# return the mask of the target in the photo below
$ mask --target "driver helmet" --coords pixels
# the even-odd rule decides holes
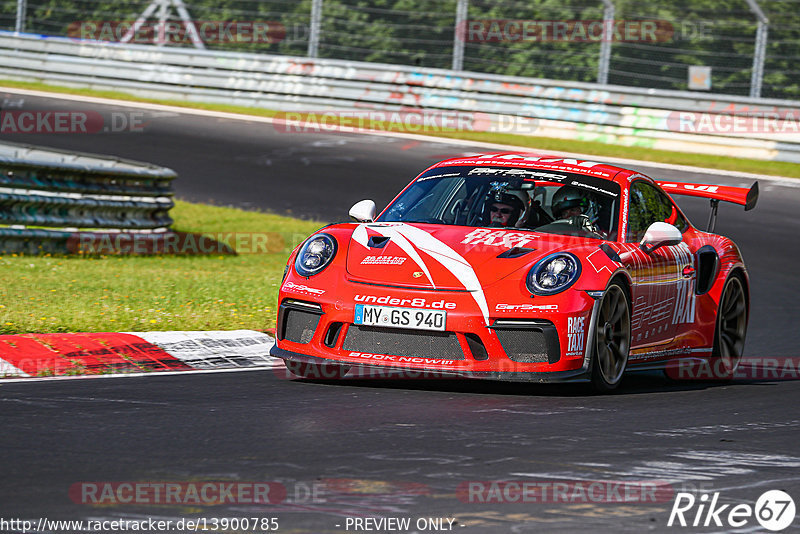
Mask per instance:
[[[590,198],[590,194],[576,187],[567,185],[562,187],[555,192],[552,202],[552,210],[553,216],[557,219],[566,218],[563,214],[565,211],[574,208],[580,208],[582,215],[589,215],[593,204]]]

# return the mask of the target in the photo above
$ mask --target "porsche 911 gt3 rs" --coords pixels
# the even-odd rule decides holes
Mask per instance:
[[[749,311],[749,281],[741,253],[730,239],[713,233],[718,203],[726,200],[753,209],[758,197],[757,183],[750,188],[656,181],[638,172],[598,162],[528,154],[503,153],[454,158],[436,164],[421,173],[377,217],[374,201],[360,201],[349,212],[355,222],[327,225],[292,251],[279,293],[279,314],[273,355],[284,359],[289,370],[302,377],[343,375],[353,367],[424,371],[464,377],[545,382],[584,380],[601,392],[615,389],[627,370],[663,368],[677,361],[711,361],[726,375],[733,375],[742,355]],[[687,195],[711,199],[711,215],[707,232],[693,226],[670,196]]]

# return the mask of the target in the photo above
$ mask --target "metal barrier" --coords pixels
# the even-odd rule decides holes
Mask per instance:
[[[511,129],[508,133],[610,143],[618,145],[735,156],[800,163],[800,102],[670,91],[469,73],[394,65],[186,49],[75,40],[0,32],[0,78],[44,81],[56,84],[120,90],[150,97],[231,104],[287,110],[313,111],[354,109],[375,110],[422,109],[486,114],[487,120],[476,121],[484,131],[502,131],[507,117],[525,117],[537,120],[534,129]]]
[[[106,234],[137,233],[145,242],[164,237],[173,221],[167,213],[173,206],[171,183],[177,175],[170,169],[123,160],[37,148],[28,145],[2,144],[0,148],[0,253],[77,253],[82,237]]]

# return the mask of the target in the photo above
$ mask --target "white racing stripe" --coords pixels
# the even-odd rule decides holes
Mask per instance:
[[[386,224],[388,225],[370,226],[370,228],[385,237],[389,237],[398,246],[422,269],[431,285],[435,290],[436,286],[426,265],[411,243],[406,238],[403,234],[396,230],[396,225]],[[358,226],[352,235],[354,240],[368,249],[368,237],[365,225]]]
[[[451,273],[469,292],[480,308],[486,325],[490,324],[489,319],[488,305],[480,282],[474,270],[467,260],[443,242],[437,239],[427,232],[404,223],[389,223],[381,224],[368,223],[360,225],[353,233],[353,239],[367,247],[367,237],[366,227],[392,239],[399,246],[423,269],[434,288],[436,287],[424,262],[414,248],[415,247],[429,255],[437,261]]]

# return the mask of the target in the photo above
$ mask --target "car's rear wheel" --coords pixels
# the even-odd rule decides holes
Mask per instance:
[[[302,378],[316,380],[330,380],[342,378],[348,371],[350,367],[333,364],[318,364],[302,362],[285,361],[286,368],[295,375]]]
[[[630,304],[625,291],[618,283],[613,282],[605,292],[599,307],[594,326],[594,343],[592,348],[591,381],[594,388],[599,392],[608,392],[617,388],[626,369],[630,347],[631,325]]]
[[[717,314],[715,336],[712,354],[712,362],[715,375],[723,379],[731,379],[736,371],[742,358],[747,326],[747,309],[746,294],[743,281],[739,274],[734,273],[727,280],[722,292]]]

